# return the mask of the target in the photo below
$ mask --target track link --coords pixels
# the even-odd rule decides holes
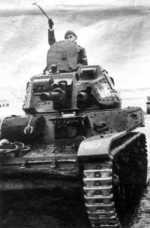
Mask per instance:
[[[92,227],[98,228],[118,228],[120,227],[120,223],[116,213],[115,206],[113,199],[113,195],[112,176],[112,163],[111,161],[107,161],[101,164],[95,163],[90,163],[84,164],[83,176],[83,180],[84,188],[83,186],[84,193],[84,197],[87,214]]]

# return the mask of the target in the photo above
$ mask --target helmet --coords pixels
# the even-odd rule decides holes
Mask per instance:
[[[76,37],[77,39],[77,36],[73,31],[69,30],[65,33],[64,38],[66,39],[68,35],[72,35]]]

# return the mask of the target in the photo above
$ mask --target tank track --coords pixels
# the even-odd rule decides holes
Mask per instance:
[[[145,135],[141,134],[137,139],[132,142],[132,144],[127,146],[124,150],[120,151],[116,157],[113,162],[113,170],[114,174],[118,177],[119,181],[119,183],[117,187],[119,191],[118,191],[116,195],[119,195],[120,201],[124,203],[124,207],[126,203],[128,208],[130,204],[131,206],[135,203],[133,202],[138,200],[140,194],[142,194],[142,193],[145,188],[147,180],[147,149]],[[120,191],[120,196],[119,194]]]
[[[112,160],[96,161],[88,162],[83,164],[83,188],[85,205],[88,217],[92,228],[118,228],[122,227],[120,221],[120,217],[118,209],[118,204],[117,200],[121,202],[121,207],[127,206],[127,202],[131,203],[132,200],[133,204],[136,197],[136,193],[139,197],[139,191],[141,194],[146,184],[147,170],[147,153],[145,135],[141,134],[134,140],[124,149],[119,151],[116,157]]]
[[[113,199],[112,173],[113,172],[112,167],[112,161],[106,161],[101,164],[97,163],[90,163],[84,164],[83,178],[84,190],[84,196],[85,204],[88,216],[90,222],[92,227],[107,228],[118,228],[120,227],[120,223],[116,213],[115,206]]]

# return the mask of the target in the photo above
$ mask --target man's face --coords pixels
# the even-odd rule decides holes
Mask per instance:
[[[77,37],[72,34],[68,34],[70,35],[67,35],[66,40],[71,40],[69,41],[75,42],[77,38],[75,38]]]

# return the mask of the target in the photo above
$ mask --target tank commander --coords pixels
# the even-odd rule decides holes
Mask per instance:
[[[78,64],[86,65],[88,64],[86,52],[84,48],[77,44],[77,36],[73,31],[69,30],[65,33],[64,38],[65,40],[69,40],[75,43],[76,43],[77,46],[79,50],[78,55],[78,61],[77,59]],[[49,27],[48,32],[48,42],[50,46],[54,44],[56,41],[54,29],[54,23],[52,19],[49,19],[48,22]]]

